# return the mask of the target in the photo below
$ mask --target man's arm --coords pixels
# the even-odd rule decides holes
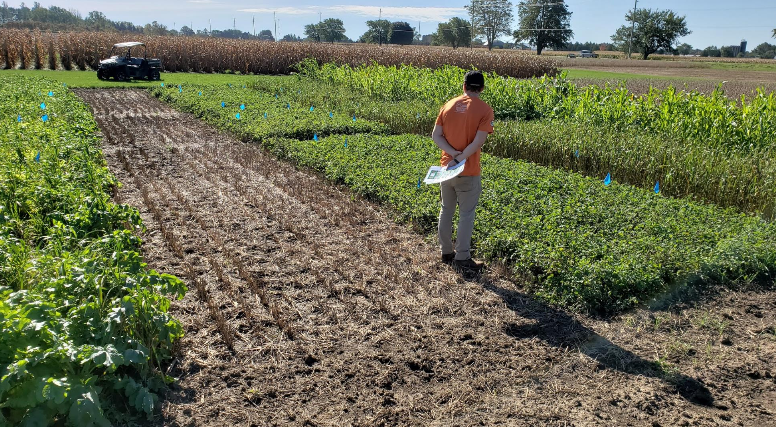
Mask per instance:
[[[446,139],[443,133],[442,125],[435,125],[432,132],[432,138],[435,143],[440,149],[448,154],[453,157],[458,156],[461,152],[453,148]]]
[[[460,162],[466,159],[473,154],[484,145],[484,143],[488,135],[488,132],[478,130],[472,143],[467,146],[463,151],[458,154],[454,155],[454,160]]]

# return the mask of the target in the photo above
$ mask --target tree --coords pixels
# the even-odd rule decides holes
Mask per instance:
[[[601,48],[602,46],[607,47],[605,44],[593,42],[568,42],[560,48],[571,51],[590,50],[607,50]]]
[[[763,43],[755,47],[751,52],[752,56],[757,56],[761,58],[765,58],[770,59],[776,57],[776,46],[768,43]]]
[[[474,35],[481,35],[485,36],[489,50],[492,49],[493,43],[500,34],[509,34],[513,18],[512,9],[512,3],[507,0],[471,0],[471,4],[465,6],[469,13]]]
[[[555,49],[561,49],[573,36],[569,21],[572,13],[568,9],[563,0],[523,0],[518,4],[519,28],[512,34],[516,41],[526,40],[537,48],[537,55],[541,55],[542,50],[547,47],[551,47]]]
[[[344,25],[341,19],[327,18],[327,19],[318,24],[321,39],[332,43],[341,41],[346,39]]]
[[[193,30],[189,27],[184,25],[180,30],[180,34],[184,36],[194,36],[195,34],[194,30]]]
[[[257,36],[259,40],[271,41],[275,41],[274,37],[271,30],[265,29],[267,30],[261,30]]]
[[[775,38],[776,38],[776,29],[773,29],[773,32],[772,37]]]
[[[642,59],[646,59],[651,54],[656,52],[661,47],[670,52],[676,51],[672,46],[679,37],[685,36],[691,33],[686,24],[684,16],[680,17],[668,10],[637,9],[626,14],[626,21],[634,24],[632,39],[632,51],[642,53]],[[627,48],[630,38],[632,25],[622,25],[612,37],[613,42],[619,46]]]
[[[320,29],[319,24],[312,23],[314,24],[307,24],[304,28],[304,34],[308,40],[319,42],[321,41],[321,33]]]
[[[143,33],[147,35],[166,35],[168,32],[166,25],[160,24],[156,21],[152,21],[152,23],[144,25]]]
[[[454,17],[447,22],[438,24],[438,27],[436,35],[436,42],[440,45],[452,46],[454,49],[460,46],[470,46],[471,42],[471,38],[470,23],[462,18]]]
[[[281,41],[286,42],[300,42],[302,41],[301,37],[299,37],[294,34],[286,34],[281,40]]]
[[[97,31],[105,30],[112,27],[111,23],[103,13],[98,11],[93,11],[88,13],[86,19],[85,17],[85,22],[90,30]]]
[[[735,55],[732,47],[730,46],[724,46],[720,48],[721,57],[725,57],[730,58],[735,57]]]
[[[700,56],[703,57],[720,57],[721,55],[720,49],[713,45],[706,48],[701,52]]]
[[[613,47],[617,50],[625,52],[636,52],[641,53],[643,59],[647,59],[648,55],[658,52],[658,50],[676,52],[671,46],[679,36],[689,34],[683,17],[678,17],[670,10],[663,11],[647,9],[637,9],[626,14],[625,20],[632,23],[620,27],[612,37]]]
[[[693,50],[692,46],[686,43],[682,43],[681,45],[677,46],[676,51],[679,55],[690,55]]]
[[[368,29],[359,39],[360,42],[367,43],[376,43],[381,44],[388,41],[391,34],[391,21],[380,19],[382,20],[370,20],[366,22]]]
[[[389,41],[390,44],[408,45],[411,44],[414,37],[414,30],[409,23],[405,22],[398,21],[391,24],[391,29]]]

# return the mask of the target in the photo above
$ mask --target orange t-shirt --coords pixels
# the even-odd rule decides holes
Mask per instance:
[[[477,131],[484,131],[490,134],[493,130],[494,113],[491,107],[479,98],[472,98],[465,94],[449,101],[442,107],[436,121],[436,125],[442,126],[444,137],[452,147],[459,151],[463,151],[475,138]],[[481,148],[467,158],[461,176],[477,176],[481,174],[480,162]],[[453,158],[444,151],[441,158],[441,166],[446,166]]]

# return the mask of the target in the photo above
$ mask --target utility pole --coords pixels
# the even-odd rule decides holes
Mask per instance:
[[[256,37],[255,24],[255,14],[252,19],[253,31],[253,36]]]
[[[632,26],[629,38],[628,53],[627,58],[630,59],[631,57],[631,50],[632,40],[635,24],[635,16],[638,0],[635,0],[634,9],[632,15]]]
[[[236,18],[233,18],[233,29],[236,30]]]
[[[383,45],[382,44],[382,33],[381,14],[381,7],[379,10],[379,17],[378,22],[379,28],[378,26],[379,32],[379,46]]]
[[[273,12],[274,30],[274,37],[275,41],[278,41],[277,30],[277,23],[276,12]]]

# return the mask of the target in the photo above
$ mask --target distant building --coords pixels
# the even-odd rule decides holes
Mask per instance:
[[[738,46],[730,46],[733,52],[733,56],[738,56],[740,52],[741,53],[745,54],[746,52],[747,42],[746,40],[742,40]]]

